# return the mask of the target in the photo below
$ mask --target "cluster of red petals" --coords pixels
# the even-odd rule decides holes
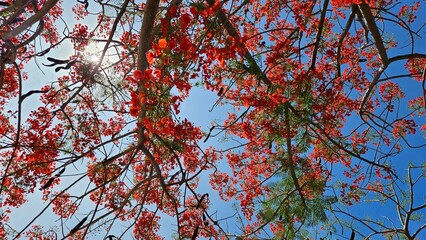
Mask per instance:
[[[144,77],[144,75],[142,71],[140,70],[135,70],[133,74],[134,74],[134,77],[138,80],[142,80]]]
[[[130,111],[130,115],[134,117],[137,117],[140,108],[139,101],[140,103],[139,98],[136,92],[132,91],[131,94]]]
[[[190,14],[184,14],[180,17],[179,22],[180,26],[182,30],[185,30],[188,26],[189,24],[192,20],[192,18]]]
[[[368,4],[374,3],[374,1],[366,0],[332,0],[332,4],[337,7],[351,6],[349,5],[354,4],[360,4],[364,2]]]

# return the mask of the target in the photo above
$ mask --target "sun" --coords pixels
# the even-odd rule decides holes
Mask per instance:
[[[96,54],[92,54],[90,55],[86,58],[88,62],[92,63],[95,64],[93,63],[98,63],[100,60],[100,56]]]
[[[88,62],[92,64],[97,64],[101,60],[102,46],[100,45],[103,45],[98,43],[100,42],[94,41],[90,41],[88,45],[83,53],[83,59]]]

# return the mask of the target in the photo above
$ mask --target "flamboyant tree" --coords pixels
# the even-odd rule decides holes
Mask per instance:
[[[426,9],[422,1],[310,0],[266,0],[262,1],[182,0],[94,0],[70,1],[48,0],[1,0],[0,56],[0,238],[65,239],[84,239],[94,235],[106,239],[120,239],[131,234],[137,239],[168,239],[160,228],[172,228],[177,239],[211,238],[216,239],[331,239],[337,236],[353,239],[363,238],[414,239],[424,237],[426,225],[421,221],[426,209],[424,194],[425,170],[424,160],[425,150],[426,54],[423,44],[425,19],[418,12]],[[182,106],[195,88],[217,93],[216,103],[205,102],[206,110],[220,109],[223,121],[211,119],[211,126],[196,126],[191,119],[204,113],[193,111],[183,117]],[[43,209],[27,218],[23,227],[16,228],[9,219],[22,206],[28,203],[31,194],[43,201]],[[218,201],[211,201],[213,194],[236,205],[224,219],[217,215]],[[38,218],[54,212],[55,225],[39,224]],[[198,187],[200,179],[208,179],[211,189]],[[165,227],[162,219],[170,219],[174,222]],[[47,71],[49,77],[34,79]],[[64,20],[71,15],[74,21]]]

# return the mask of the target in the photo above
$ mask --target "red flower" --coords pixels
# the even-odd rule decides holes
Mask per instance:
[[[182,30],[185,30],[189,24],[191,22],[192,18],[189,14],[183,14],[179,20],[180,25]]]
[[[191,47],[192,44],[188,38],[184,38],[180,44],[180,50],[183,51],[188,51]]]
[[[130,108],[130,115],[134,117],[137,117],[138,115],[139,109],[138,108],[134,108],[132,105]]]
[[[194,17],[198,15],[199,13],[197,9],[193,6],[191,8],[190,6],[190,11],[191,13]]]
[[[166,14],[166,16],[171,17],[169,18],[173,18],[177,16],[178,11],[178,7],[176,6],[172,6],[172,8],[171,6]]]
[[[143,78],[143,72],[140,70],[135,70],[134,73],[133,72],[135,78],[139,80],[142,80]]]
[[[175,48],[176,46],[176,42],[172,40],[167,43],[168,44],[168,48],[171,50]]]
[[[139,103],[140,101],[138,96],[136,92],[132,91],[131,94],[131,98],[130,105],[131,103],[130,110],[130,115],[134,117],[137,117],[139,110]]]

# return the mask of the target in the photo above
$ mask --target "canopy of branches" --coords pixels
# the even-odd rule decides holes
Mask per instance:
[[[426,238],[425,212],[426,144],[425,138],[426,66],[425,32],[426,16],[418,13],[426,11],[426,1],[366,0],[87,0],[70,1],[48,0],[8,0],[0,3],[0,238],[61,239],[158,239],[417,239]],[[34,210],[23,213],[29,206]]]

